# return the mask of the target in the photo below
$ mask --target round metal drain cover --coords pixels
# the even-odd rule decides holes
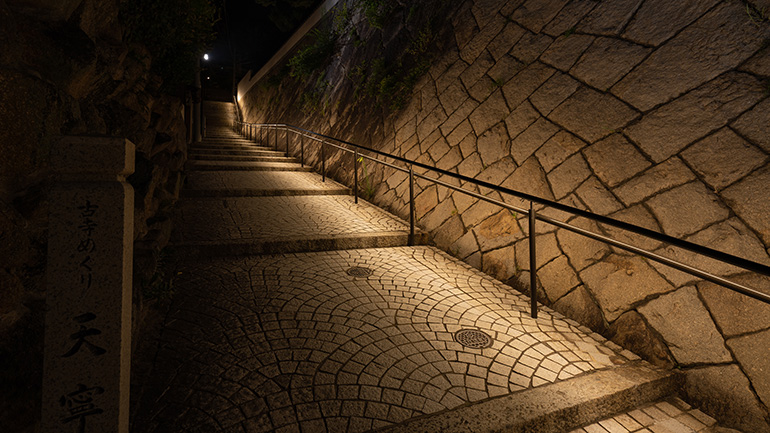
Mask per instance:
[[[473,329],[463,329],[455,332],[455,340],[463,346],[476,349],[480,349],[490,347],[493,341],[492,337],[482,331]]]
[[[347,274],[354,277],[367,277],[371,275],[372,275],[373,271],[369,268],[365,267],[354,266],[347,270]]]

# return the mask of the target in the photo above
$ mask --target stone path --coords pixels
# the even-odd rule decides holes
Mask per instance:
[[[727,433],[735,430],[719,429],[715,420],[678,398],[672,398],[667,400],[654,403],[598,422],[573,431],[572,433],[679,433],[722,432]]]
[[[145,382],[131,419],[134,432],[362,432],[381,428],[394,431],[471,431],[462,426],[478,423],[473,432],[499,429],[564,432],[669,395],[678,384],[676,375],[656,370],[602,337],[544,307],[536,321],[528,316],[529,300],[498,281],[430,246],[407,246],[406,223],[362,201],[355,206],[351,196],[339,194],[340,184],[319,182],[316,174],[278,171],[235,172],[228,170],[201,173],[193,162],[187,187],[205,193],[181,200],[177,208],[174,241],[184,259],[178,270],[175,296],[158,335],[143,343],[156,346],[151,372],[136,379]],[[209,136],[234,147],[257,148],[210,122]],[[380,239],[392,235],[387,248],[351,246],[351,239]],[[293,191],[314,190],[316,195],[276,195],[296,175]],[[223,196],[230,187],[239,192],[233,197]],[[225,168],[241,163],[224,160]],[[598,431],[589,426],[579,433]]]

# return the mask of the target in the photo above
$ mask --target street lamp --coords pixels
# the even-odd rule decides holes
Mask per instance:
[[[199,142],[202,140],[203,122],[201,106],[202,99],[201,76],[201,69],[200,58],[197,59],[197,68],[194,85],[196,94],[194,98],[193,120],[194,126],[193,128],[194,132],[194,142]],[[205,52],[202,58],[206,61],[209,61],[209,55]]]

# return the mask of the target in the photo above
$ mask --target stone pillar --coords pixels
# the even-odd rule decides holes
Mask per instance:
[[[128,433],[131,330],[134,190],[124,180],[134,169],[134,144],[124,139],[101,137],[66,137],[57,144],[51,155],[51,162],[55,175],[55,182],[51,189],[48,245],[47,300],[42,408],[42,432],[88,433],[105,432]]]

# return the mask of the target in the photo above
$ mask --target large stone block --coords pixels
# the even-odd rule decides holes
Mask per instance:
[[[481,222],[486,220],[500,210],[500,206],[479,199],[478,201],[460,214],[461,219],[467,229],[475,226]]]
[[[613,38],[600,37],[595,40],[578,61],[570,70],[570,74],[598,89],[603,90],[608,89],[618,81],[647,56],[652,49]]]
[[[644,116],[639,122],[627,129],[627,134],[647,154],[656,162],[664,160],[675,154],[688,145],[726,124],[731,119],[749,108],[762,98],[762,90],[760,82],[750,75],[739,73],[728,73],[669,103]]]
[[[503,210],[486,219],[473,229],[478,241],[479,248],[483,252],[509,245],[518,239],[524,236],[517,222],[517,216],[508,210]]]
[[[677,237],[681,237],[694,233],[715,222],[726,219],[730,211],[719,201],[718,197],[711,192],[700,182],[691,182],[660,194],[647,201],[649,207],[657,218],[666,234]]]
[[[535,158],[529,158],[510,175],[502,184],[503,187],[548,199],[553,199],[553,194],[549,188],[546,179],[544,171]],[[506,196],[504,198],[506,202],[523,208],[528,208],[529,204],[520,199]]]
[[[513,12],[511,18],[516,21],[529,30],[535,33],[540,33],[544,26],[550,22],[568,2],[567,0],[529,0]]]
[[[473,232],[468,231],[461,237],[449,248],[449,252],[459,259],[463,260],[475,253],[479,251],[479,247]]]
[[[549,172],[555,167],[559,165],[572,155],[587,145],[586,143],[568,132],[564,131],[560,131],[548,140],[536,153],[537,157],[545,171]]]
[[[518,273],[515,261],[515,246],[506,247],[484,253],[482,257],[482,271],[496,278],[501,281],[506,281]]]
[[[682,152],[682,156],[691,168],[700,174],[705,181],[714,189],[719,190],[741,178],[766,162],[767,157],[764,153],[741,138],[728,128],[724,128],[712,135],[705,138]]]
[[[612,322],[625,312],[630,310],[637,303],[654,295],[664,293],[673,290],[672,286],[659,275],[646,261],[639,257],[625,257],[612,255],[580,272],[580,277],[598,302],[608,322]]]
[[[613,36],[619,34],[635,13],[642,2],[641,0],[617,0],[617,1],[600,4],[595,8],[578,24],[577,30],[581,32],[600,35]]]
[[[560,247],[569,258],[572,265],[576,270],[580,271],[604,257],[610,250],[606,244],[560,228],[557,232],[557,237]],[[594,222],[581,219],[576,219],[570,222],[577,227],[596,233],[601,234],[600,230]]]
[[[515,138],[511,141],[510,154],[518,164],[522,164],[527,159],[549,139],[559,131],[559,127],[555,125],[546,119],[541,117]]]
[[[642,201],[660,191],[684,184],[696,178],[691,170],[683,164],[681,160],[675,157],[659,164],[649,169],[640,175],[630,180],[621,186],[614,189],[614,193],[628,206]]]
[[[712,225],[686,239],[699,245],[709,246],[718,250],[764,264],[770,264],[770,260],[764,247],[754,233],[737,218],[732,218],[726,221]],[[729,276],[743,273],[743,269],[704,256],[696,255],[674,247],[668,247],[662,251],[662,255],[719,276]],[[696,277],[661,264],[655,264],[659,271],[675,284],[680,286],[698,280]]]
[[[744,136],[763,149],[767,152],[770,152],[770,99],[765,99],[754,107],[753,109],[744,114],[730,125]]]
[[[433,239],[437,247],[445,250],[449,250],[449,247],[453,244],[465,233],[463,225],[459,215],[455,215],[450,217],[448,221],[445,222],[439,227],[432,232]]]
[[[555,70],[539,62],[534,62],[517,74],[503,86],[502,90],[509,107],[514,109],[524,102],[531,94],[553,75]]]
[[[719,0],[683,0],[676,2],[665,0],[648,0],[643,3],[623,33],[624,38],[645,44],[655,46],[659,45],[674,35],[680,30],[694,21],[716,4]]]
[[[761,42],[767,35],[767,29],[750,25],[746,21],[746,14],[743,6],[737,3],[725,2],[705,15],[658,49],[621,81],[611,89],[613,93],[642,111],[646,111],[706,82],[739,65],[759,49]]]
[[[559,248],[555,233],[536,234],[536,262],[538,270],[562,254]],[[516,244],[516,262],[520,269],[529,271],[531,267],[529,260],[529,239],[523,239]]]
[[[486,48],[488,44],[492,41],[503,28],[507,22],[505,18],[499,15],[493,15],[486,23],[479,23],[480,31],[474,35],[470,41],[463,45],[460,44],[458,39],[458,46],[460,49],[460,57],[471,65]]]
[[[468,157],[464,158],[464,160],[459,164],[457,169],[459,174],[471,177],[475,177],[483,171],[483,165],[480,157],[477,151]]]
[[[535,61],[551,44],[554,40],[549,35],[526,32],[519,40],[515,46],[508,52],[514,57],[525,64],[529,64]]]
[[[508,136],[504,123],[500,122],[495,126],[489,129],[478,137],[477,144],[478,151],[484,166],[488,166],[498,161],[508,154],[508,145],[509,147]]]
[[[589,177],[576,191],[577,196],[582,200],[591,211],[602,215],[606,215],[616,211],[622,208],[620,202],[594,177]]]
[[[770,328],[770,317],[767,313],[767,304],[711,282],[700,282],[697,287],[706,305],[719,328],[726,338],[764,330]],[[745,275],[731,278],[735,282],[770,294],[770,278],[754,275]]]
[[[564,72],[568,71],[591,44],[596,37],[586,35],[571,35],[560,37],[554,41],[548,49],[541,55],[540,60],[544,63],[554,67]]]
[[[487,49],[497,62],[501,61],[510,50],[526,32],[526,30],[512,22],[508,22],[501,32],[491,41],[487,47]]]
[[[597,332],[604,332],[606,326],[600,309],[593,300],[587,290],[583,286],[579,286],[557,301],[552,307],[571,319],[575,320]]]
[[[637,113],[622,102],[610,95],[601,93],[586,87],[577,90],[573,95],[551,112],[549,119],[562,126],[588,142],[594,142],[605,137],[622,128],[637,117]]]
[[[671,293],[661,296],[638,308],[639,313],[643,315],[649,323],[663,338],[678,363],[685,365],[708,363],[717,363],[732,362],[732,357],[724,344],[724,340],[714,324],[708,312],[700,300],[694,287],[688,286]]]
[[[770,167],[763,167],[748,176],[736,184],[724,190],[721,195],[727,200],[728,204],[742,220],[758,233],[765,245],[770,245],[770,221],[767,217],[770,213],[770,188],[766,187],[770,184]]]
[[[511,157],[507,156],[489,166],[476,177],[477,180],[488,182],[499,186],[508,176],[515,171],[517,167]],[[487,188],[481,188],[482,192],[486,192]]]
[[[670,354],[666,345],[661,339],[659,335],[649,326],[641,315],[635,311],[629,311],[621,316],[610,325],[609,330],[609,339],[621,346],[630,350],[649,362],[657,366],[664,368],[669,368],[674,365],[674,361]]]
[[[578,285],[580,282],[575,272],[570,266],[566,256],[562,255],[543,266],[538,272],[537,275],[548,299],[552,302],[556,302]]]
[[[440,102],[445,112],[451,115],[453,113],[467,100],[469,96],[462,85],[459,83],[453,83],[439,95]]]
[[[473,132],[472,128],[468,119],[468,116],[479,106],[478,102],[468,97],[458,109],[453,112],[445,122],[441,125],[440,129],[450,143],[453,144],[461,140],[469,133]]]
[[[552,36],[564,36],[569,30],[574,28],[580,20],[592,10],[597,4],[591,0],[573,0],[568,3],[546,26],[543,30],[543,32]]]
[[[566,74],[560,73],[556,73],[538,89],[531,95],[529,99],[539,112],[546,116],[556,107],[575,92],[581,84]]]
[[[500,90],[494,92],[480,105],[471,113],[469,119],[474,130],[477,136],[481,136],[485,131],[494,125],[503,120],[511,113]]]
[[[770,406],[770,358],[767,351],[770,346],[770,329],[757,333],[734,338],[727,341],[727,343],[734,353],[737,360],[747,374],[761,401],[766,405]]]
[[[555,198],[560,199],[576,189],[584,180],[591,176],[591,172],[582,155],[578,153],[570,157],[560,165],[548,173],[548,179]]]
[[[535,109],[529,102],[525,102],[516,108],[506,117],[505,121],[509,136],[512,140],[515,138],[525,130],[540,117],[539,113]]]
[[[689,402],[699,407],[705,412],[719,419],[723,425],[738,428],[746,432],[759,432],[768,431],[770,426],[765,418],[765,412],[751,389],[751,385],[739,367],[734,364],[711,366],[686,370],[685,392]]]
[[[472,64],[464,71],[460,75],[460,80],[465,87],[469,89],[481,78],[485,75],[490,68],[494,65],[495,60],[487,50],[484,50]]]
[[[583,151],[595,174],[611,188],[626,180],[634,176],[651,165],[646,159],[625,137],[620,134],[614,134],[590,146]]]

